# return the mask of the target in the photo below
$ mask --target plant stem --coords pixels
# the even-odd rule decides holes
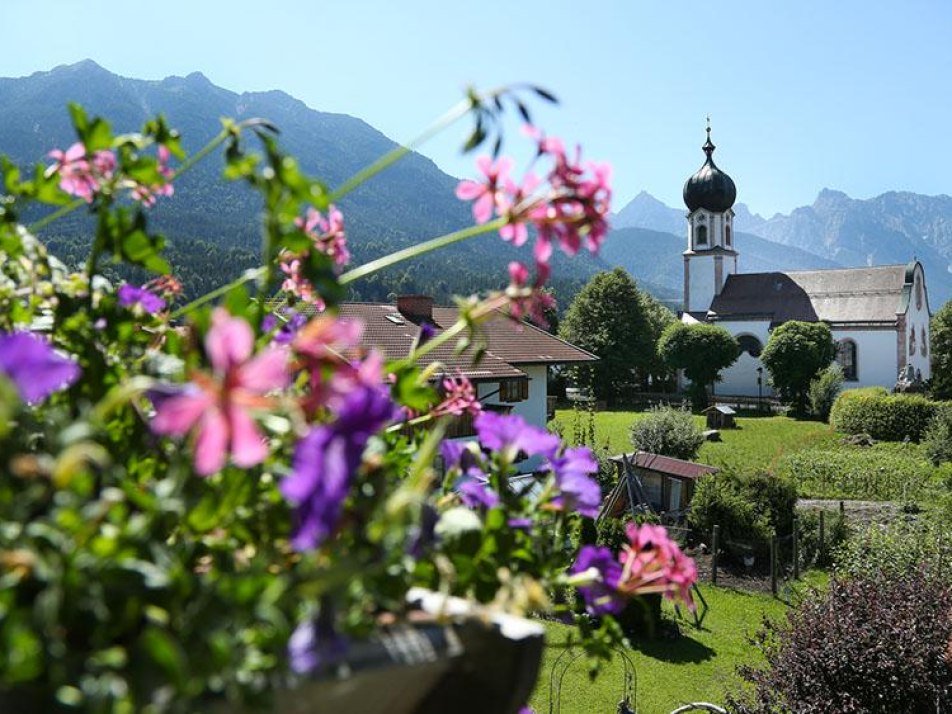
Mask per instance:
[[[174,319],[180,317],[189,312],[212,300],[225,294],[234,288],[246,282],[260,278],[265,272],[264,266],[259,268],[247,270],[243,275],[227,284],[213,290],[199,297],[171,313],[170,318]]]
[[[344,285],[401,262],[470,238],[499,229],[505,225],[507,221],[506,217],[501,217],[487,223],[468,227],[395,252],[360,266],[345,273],[340,278],[340,283]]]
[[[52,213],[42,218],[30,225],[27,229],[29,233],[34,234],[51,223],[68,214],[87,203],[84,199],[77,199],[63,206]]]

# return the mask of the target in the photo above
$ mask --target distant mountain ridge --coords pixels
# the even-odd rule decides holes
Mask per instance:
[[[823,189],[813,204],[766,219],[750,212],[745,204],[735,204],[736,245],[741,272],[758,272],[906,263],[917,257],[925,267],[933,312],[952,297],[952,196],[928,196],[907,192],[889,192],[867,200],[854,199],[839,191]],[[616,213],[613,234],[609,237],[603,257],[630,267],[636,276],[677,290],[683,279],[677,254],[684,250],[686,239],[685,209],[671,208],[644,191]],[[637,231],[654,231],[667,234],[670,238],[641,234]]]

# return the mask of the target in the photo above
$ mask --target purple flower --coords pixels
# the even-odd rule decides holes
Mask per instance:
[[[516,517],[508,519],[507,524],[510,528],[521,530],[530,530],[533,522],[531,518],[525,517]]]
[[[269,332],[278,328],[272,338],[272,342],[276,344],[283,345],[290,344],[294,339],[300,329],[306,324],[307,320],[306,316],[293,310],[289,310],[285,312],[286,321],[280,321],[278,317],[273,314],[269,314],[264,317],[262,321],[262,331]]]
[[[316,621],[309,621],[299,624],[288,641],[288,650],[292,672],[301,675],[308,674],[318,669],[323,665],[338,659],[345,654],[348,648],[348,641],[336,632],[330,625],[323,625],[320,619]]]
[[[421,322],[418,337],[418,344],[422,345],[432,339],[436,333],[436,328],[430,322]]]
[[[409,541],[407,545],[407,554],[416,559],[422,558],[425,552],[433,543],[435,539],[435,527],[439,519],[439,513],[433,507],[428,504],[424,504],[421,509],[420,520],[419,524],[415,526],[411,532]]]
[[[498,494],[490,488],[486,482],[477,477],[475,478],[468,478],[459,485],[458,490],[463,504],[470,508],[484,508],[489,509],[498,505],[500,501]]]
[[[12,333],[0,333],[0,372],[13,382],[23,400],[31,404],[38,403],[53,393],[69,386],[75,382],[81,374],[81,368],[71,359],[56,352],[47,340],[30,332],[16,332]]]
[[[139,287],[126,283],[121,286],[118,291],[118,301],[121,306],[133,309],[138,308],[149,314],[154,314],[165,308],[166,304],[164,300],[144,287]]]
[[[576,447],[565,450],[561,456],[549,459],[560,495],[552,501],[561,508],[575,510],[581,514],[593,518],[597,516],[601,505],[602,497],[600,486],[589,476],[598,471],[598,464],[592,452],[587,447]]]
[[[579,591],[586,603],[586,608],[589,613],[594,615],[619,613],[625,607],[625,600],[618,591],[618,584],[622,576],[622,566],[608,547],[586,545],[581,548],[577,558],[570,570],[571,574],[580,574],[593,569],[597,572],[597,578],[591,584],[578,586]]]
[[[331,535],[339,520],[343,504],[369,438],[398,413],[385,389],[366,385],[359,385],[344,396],[335,420],[312,428],[297,444],[294,455],[292,473],[281,484],[281,492],[296,508],[296,526],[291,544],[298,550],[307,550],[317,547]]]
[[[483,475],[483,471],[479,468],[480,464],[478,457],[471,446],[471,442],[445,440],[441,443],[440,450],[444,463],[444,467],[448,470],[457,466],[464,474],[476,474]]]
[[[484,412],[475,419],[474,425],[482,445],[492,451],[508,451],[513,459],[520,452],[524,452],[527,457],[542,455],[550,458],[554,456],[560,444],[559,438],[544,429],[527,424],[524,419],[516,415],[504,415],[491,412]]]

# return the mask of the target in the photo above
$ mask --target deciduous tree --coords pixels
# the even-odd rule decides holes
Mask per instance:
[[[831,331],[824,322],[812,322],[790,321],[774,329],[761,356],[761,360],[768,371],[771,382],[783,399],[792,403],[799,414],[805,413],[809,386],[818,373],[834,360],[835,349]]]
[[[696,408],[704,408],[707,404],[707,387],[720,379],[720,372],[735,362],[739,354],[738,343],[726,329],[718,326],[704,323],[688,324],[674,322],[665,329],[658,343],[658,354],[667,365],[674,369],[681,369],[691,382],[690,391],[693,403]]]

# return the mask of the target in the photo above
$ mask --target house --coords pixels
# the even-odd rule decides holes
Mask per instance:
[[[422,363],[440,362],[444,367],[434,378],[461,373],[473,383],[484,409],[521,415],[529,424],[545,427],[548,413],[548,368],[553,365],[586,363],[598,360],[595,356],[527,323],[515,320],[501,312],[496,312],[480,325],[485,348],[478,361],[474,360],[474,348],[469,348],[460,354],[455,354],[456,340],[450,340],[427,354]],[[391,359],[407,355],[420,334],[422,325],[429,325],[436,335],[455,324],[459,315],[457,307],[437,307],[431,297],[420,295],[405,295],[397,298],[396,304],[344,303],[338,308],[341,317],[360,321],[364,326],[362,348],[377,349]],[[450,436],[461,437],[473,435],[472,421],[464,418],[454,425]]]
[[[736,412],[731,407],[724,405],[714,405],[704,410],[706,417],[706,424],[709,429],[715,429],[736,428],[735,417]]]
[[[717,468],[680,459],[640,451],[635,454],[614,456],[611,460],[616,466],[619,476],[617,484],[604,500],[598,518],[622,518],[629,514],[633,516],[639,513],[652,513],[665,515],[674,520],[680,520],[688,509],[693,498],[697,481],[705,476],[717,473]]]
[[[836,359],[843,368],[847,387],[873,386],[894,387],[901,373],[909,383],[930,379],[930,309],[923,265],[914,259],[907,264],[838,269],[743,274],[739,269],[740,247],[734,243],[733,224],[736,188],[732,178],[715,165],[708,125],[704,164],[684,185],[683,196],[687,209],[687,248],[684,252],[683,323],[708,322],[725,327],[739,342],[742,353],[734,365],[723,371],[716,391],[721,395],[772,396],[770,386],[757,383],[763,372],[759,356],[773,328],[789,320],[826,322],[830,326],[836,345]]]

